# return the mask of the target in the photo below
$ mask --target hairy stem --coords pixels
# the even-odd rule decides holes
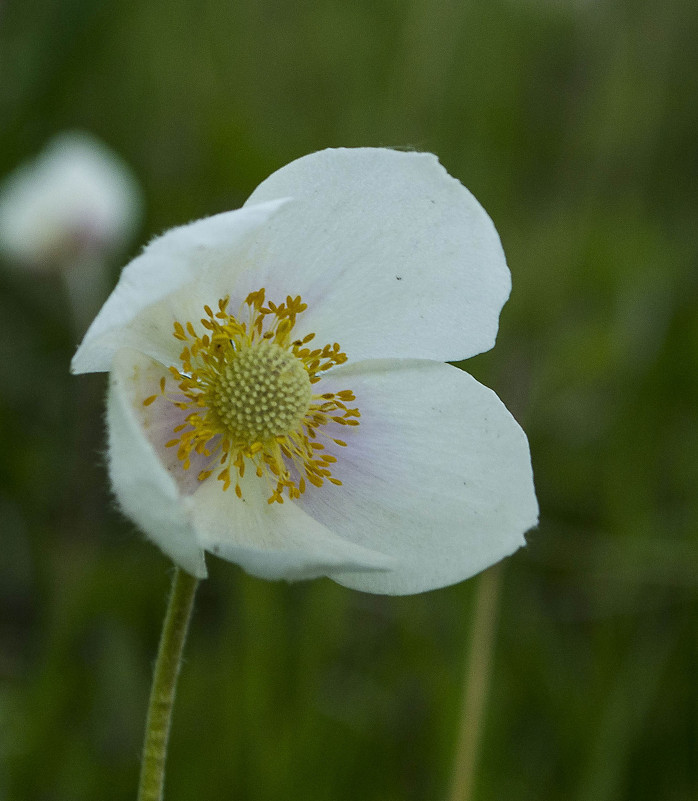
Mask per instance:
[[[164,622],[156,661],[147,717],[138,797],[138,801],[162,801],[163,797],[166,757],[173,705],[184,645],[191,616],[198,580],[179,568],[175,568],[171,592]]]

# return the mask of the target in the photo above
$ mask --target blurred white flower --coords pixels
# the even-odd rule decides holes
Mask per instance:
[[[0,189],[0,248],[7,259],[35,268],[66,268],[88,256],[104,257],[124,247],[134,234],[141,220],[142,202],[140,187],[130,170],[120,158],[90,134],[79,132],[65,132],[52,139],[42,153],[33,160],[21,165],[6,178]]]
[[[495,227],[476,199],[430,155],[378,149],[320,151],[287,165],[261,184],[243,207],[166,232],[128,265],[73,359],[74,372],[110,371],[108,414],[110,476],[123,511],[181,567],[199,577],[206,576],[204,551],[211,551],[262,577],[295,579],[326,575],[347,586],[378,593],[415,593],[463,580],[516,550],[538,518],[527,437],[493,392],[445,361],[470,357],[493,346],[500,310],[510,291],[510,277]]]

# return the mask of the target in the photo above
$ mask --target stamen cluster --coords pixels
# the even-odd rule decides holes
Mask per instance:
[[[237,318],[228,312],[229,296],[220,300],[215,314],[209,306],[203,307],[206,315],[200,322],[206,333],[199,335],[191,322],[174,322],[174,337],[185,344],[180,356],[181,368],[169,367],[182,395],[165,395],[166,380],[162,378],[159,393],[142,401],[148,406],[161,395],[188,414],[172,432],[178,435],[166,445],[175,448],[184,469],[190,469],[192,452],[211,459],[209,465],[197,474],[201,482],[216,472],[226,491],[234,482],[236,495],[243,497],[239,481],[244,475],[247,461],[251,462],[258,477],[266,477],[270,487],[269,503],[283,502],[283,490],[291,498],[297,498],[306,490],[306,481],[320,488],[325,480],[338,485],[342,482],[332,476],[330,465],[338,460],[318,440],[318,435],[343,447],[347,442],[331,436],[321,429],[331,423],[347,426],[358,426],[359,410],[346,405],[356,398],[349,389],[334,393],[315,394],[312,387],[321,380],[321,373],[347,361],[337,342],[314,350],[307,346],[315,337],[314,333],[293,341],[292,332],[298,316],[308,307],[298,296],[278,305],[265,300],[265,289],[248,294]]]

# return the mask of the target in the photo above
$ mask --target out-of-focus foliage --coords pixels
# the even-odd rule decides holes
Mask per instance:
[[[698,71],[695,66],[698,6],[685,0],[557,0],[293,2],[8,0],[0,6],[0,175],[7,173],[61,129],[90,129],[131,163],[145,187],[148,215],[141,240],[176,224],[239,205],[262,177],[297,156],[326,146],[385,145],[431,150],[479,197],[499,226],[515,284],[495,350],[468,362],[467,369],[498,392],[529,432],[542,516],[528,547],[507,562],[477,799],[684,801],[698,793],[697,683],[698,489],[698,338],[697,199]],[[101,454],[103,377],[67,375],[76,340],[56,276],[27,276],[2,264],[0,297],[0,798],[15,801],[112,801],[134,797],[145,707],[170,567],[112,508]],[[294,585],[264,583],[210,558],[211,578],[201,586],[175,713],[167,799],[432,799],[446,795],[475,582],[415,597],[395,599],[358,594],[325,581]]]

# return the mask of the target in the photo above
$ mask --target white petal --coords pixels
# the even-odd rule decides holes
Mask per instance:
[[[363,576],[390,568],[394,559],[377,551],[339,538],[330,530],[310,517],[293,502],[268,504],[269,487],[249,470],[240,484],[244,497],[238,498],[232,490],[223,491],[221,483],[212,478],[205,481],[193,497],[194,507],[193,517],[200,543],[208,551],[240,565],[251,574],[267,579],[299,580],[324,576],[340,570],[345,575],[359,569]]]
[[[299,334],[315,331],[319,341],[338,341],[352,360],[381,357],[417,357],[452,360],[465,358],[493,347],[500,311],[510,292],[510,277],[498,235],[490,218],[470,192],[448,174],[432,154],[363,148],[320,151],[290,163],[262,182],[247,202],[253,204],[291,195],[295,200],[260,231],[257,247],[251,256],[259,286],[266,286],[267,297],[277,302],[300,293],[310,307],[299,323]]]
[[[174,362],[182,346],[172,336],[173,320],[197,319],[203,315],[203,303],[217,303],[218,298],[192,296],[190,286],[209,270],[220,270],[223,266],[232,286],[240,266],[237,255],[244,250],[246,240],[287,201],[277,200],[209,217],[169,231],[149,244],[142,253],[125,267],[116,287],[93,322],[72,361],[72,372],[77,373],[109,370],[114,353],[121,347],[131,347],[145,352],[166,364]]]
[[[176,447],[167,447],[167,443],[177,438],[174,428],[183,423],[191,410],[178,408],[167,398],[181,398],[182,394],[177,382],[165,367],[144,354],[127,348],[118,352],[116,369],[123,375],[121,385],[143,434],[149,442],[160,462],[174,481],[182,496],[192,495],[200,486],[198,476],[201,471],[210,468],[211,458],[194,453],[190,454],[191,468],[185,471],[178,457]],[[151,396],[156,396],[154,401],[146,407],[143,402]],[[160,381],[165,378],[164,392],[160,394]]]
[[[197,542],[191,520],[191,498],[182,495],[176,482],[164,467],[144,433],[135,405],[134,386],[142,381],[142,371],[150,368],[150,362],[133,351],[124,350],[117,353],[111,374],[107,410],[109,449],[109,471],[112,484],[122,510],[144,533],[181,567],[194,576],[206,577],[206,569],[203,551]]]
[[[338,448],[333,474],[344,483],[341,487],[310,488],[298,502],[311,516],[343,538],[393,556],[397,562],[389,573],[335,573],[330,576],[346,586],[377,593],[402,594],[424,591],[464,580],[524,545],[524,533],[536,524],[538,510],[533,484],[529,450],[525,434],[494,393],[457,368],[431,361],[385,361],[375,360],[337,369],[317,386],[323,391],[353,390],[361,413],[360,426],[346,431],[347,447]]]

